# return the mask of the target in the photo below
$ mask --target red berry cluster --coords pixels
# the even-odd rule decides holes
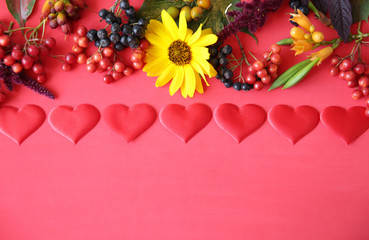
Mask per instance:
[[[41,57],[48,55],[51,49],[55,47],[56,43],[55,39],[51,37],[44,39],[32,39],[27,41],[23,45],[11,43],[11,38],[8,34],[4,32],[4,30],[0,25],[0,62],[9,68],[10,68],[13,73],[18,74],[25,71],[29,74],[34,75],[38,83],[44,83],[46,79],[44,72],[44,68],[41,61]],[[4,101],[5,97],[5,93],[0,91],[0,102]]]
[[[280,54],[281,48],[278,44],[274,44],[270,46],[270,51],[266,51],[263,55],[263,59],[259,60],[255,58],[254,62],[250,64],[247,70],[247,74],[245,79],[246,83],[251,84],[255,90],[261,90],[266,85],[267,85],[273,81],[278,77],[278,67],[281,63],[282,60]]]
[[[331,62],[332,66],[330,69],[330,76],[334,77],[337,76],[341,79],[346,80],[348,88],[354,88],[352,94],[352,98],[356,99],[360,99],[365,96],[369,96],[369,64],[364,64],[360,62],[355,62],[350,58],[342,58],[336,55],[331,58]],[[369,116],[369,97],[366,102],[367,102],[366,107],[367,105],[366,115]]]
[[[101,73],[105,72],[106,73],[103,78],[103,81],[108,84],[125,76],[131,75],[136,70],[142,69],[144,64],[143,61],[145,54],[144,49],[148,48],[149,44],[147,40],[143,39],[141,40],[139,49],[133,49],[130,59],[131,64],[126,64],[121,57],[113,47],[98,48],[93,54],[88,54],[86,50],[90,47],[96,48],[94,44],[90,42],[86,36],[87,32],[87,28],[84,26],[78,26],[76,33],[73,37],[74,44],[72,47],[72,52],[66,54],[64,60],[62,60],[62,69],[65,71],[69,71],[74,63],[82,64],[86,64],[86,68],[88,72],[92,73],[96,72]]]

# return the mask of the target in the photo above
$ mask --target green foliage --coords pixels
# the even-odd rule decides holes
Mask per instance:
[[[188,23],[188,27],[194,31],[196,31],[200,24],[200,23],[204,23],[203,28],[211,28],[215,34],[219,32],[224,26],[227,22],[224,12],[230,3],[234,4],[241,1],[237,0],[212,0],[211,2],[212,6],[210,10],[205,10],[202,18],[198,21],[193,20]],[[139,17],[143,17],[148,20],[153,19],[160,19],[160,14],[163,9],[167,9],[172,6],[179,8],[179,9],[186,5],[182,0],[177,1],[169,0],[145,0],[138,12]]]
[[[353,23],[354,23],[365,20],[366,21],[368,21],[369,11],[369,0],[350,0],[351,2],[353,19]]]
[[[27,19],[32,12],[35,4],[36,0],[6,0],[6,2],[8,9],[12,16],[13,16],[20,26],[20,27],[24,27]]]

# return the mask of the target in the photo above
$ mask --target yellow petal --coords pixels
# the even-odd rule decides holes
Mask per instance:
[[[200,92],[198,93],[202,93],[204,92],[201,80],[199,74],[196,74],[195,72],[196,86],[196,91]]]
[[[155,33],[157,35],[167,39],[170,41],[172,40],[172,38],[170,34],[165,27],[160,21],[152,19],[151,21],[150,19],[150,24],[148,26],[147,31],[149,30],[150,33]]]
[[[202,31],[202,24],[200,24],[199,28],[197,30],[192,36],[188,42],[188,45],[192,45],[193,44],[200,38]]]
[[[149,62],[144,66],[143,71],[148,73],[146,74],[149,76],[159,76],[163,70],[164,69],[170,64],[170,62],[165,55],[154,60]]]
[[[205,59],[209,59],[210,56],[208,48],[204,47],[192,47],[191,50],[192,57],[196,59],[199,58]]]
[[[173,64],[168,64],[170,65],[166,67],[157,79],[156,83],[155,84],[156,87],[161,87],[168,83],[174,76],[176,72],[177,66]]]
[[[179,21],[179,29],[178,36],[181,41],[184,41],[186,39],[187,27],[187,23],[184,12],[183,10],[180,14]]]
[[[208,29],[204,29],[201,33],[201,37],[202,36],[209,34],[213,34],[212,29],[210,28],[206,28]]]
[[[171,40],[173,41],[178,40],[178,28],[175,22],[171,16],[164,10],[163,9],[161,13],[162,21],[163,23],[169,33],[171,34],[172,38]]]
[[[158,35],[151,33],[147,33],[146,32],[145,37],[149,42],[151,44],[159,47],[164,49],[168,49],[171,43],[168,39],[160,37]]]
[[[199,73],[202,77],[204,80],[205,78],[205,76],[203,71],[200,65],[195,61],[191,60],[190,65],[191,63],[191,65],[194,69],[195,71]]]
[[[187,32],[185,42],[188,42],[191,37],[192,37],[193,31],[191,29],[187,29]]]
[[[146,52],[153,55],[157,57],[163,56],[164,54],[165,52],[167,56],[168,48],[165,49],[161,47],[154,45],[150,45],[150,46],[147,50],[146,48]]]
[[[195,91],[196,85],[196,83],[195,74],[191,65],[188,64],[184,66],[185,78],[187,93],[190,97],[193,97]]]
[[[206,34],[208,35],[201,36],[195,43],[191,44],[188,44],[192,47],[202,47],[211,45],[217,42],[218,37],[216,35],[212,34]]]
[[[183,66],[178,66],[175,74],[170,86],[169,91],[169,92],[172,97],[174,93],[178,91],[178,90],[181,86],[184,80],[184,71]]]
[[[182,84],[181,89],[181,93],[184,98],[187,98],[187,84],[185,80]]]

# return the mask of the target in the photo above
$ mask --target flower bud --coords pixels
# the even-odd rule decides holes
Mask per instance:
[[[57,21],[59,25],[63,25],[67,23],[68,19],[67,20],[67,15],[65,13],[61,12],[62,13],[58,13],[57,17]]]
[[[295,55],[298,55],[304,52],[305,52],[309,51],[313,49],[313,44],[310,42],[306,40],[296,40],[298,41],[294,41],[294,44],[293,42],[291,50],[295,51]]]
[[[297,14],[295,13],[291,13],[292,19],[289,20],[296,22],[299,26],[300,26],[306,30],[306,31],[311,32],[310,29],[312,25],[311,21],[298,9],[297,10]],[[314,29],[315,31],[315,28]]]
[[[313,53],[309,56],[312,62],[313,61],[315,61],[313,60],[319,59],[318,66],[322,62],[333,53],[333,51],[332,47],[328,46],[330,47],[326,47],[317,52]]]

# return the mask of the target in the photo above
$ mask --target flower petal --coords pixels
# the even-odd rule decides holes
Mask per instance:
[[[154,45],[149,45],[151,46],[147,49],[145,51],[150,54],[154,56],[159,57],[164,55],[165,52],[167,57],[168,49],[165,49],[161,47]]]
[[[160,21],[153,19],[151,19],[149,24],[147,28],[147,31],[151,32],[149,33],[154,33],[159,36],[165,38],[169,40],[167,41],[171,41],[172,39],[171,35],[167,30],[164,25]]]
[[[170,95],[173,96],[175,92],[179,91],[178,90],[181,86],[184,80],[184,70],[183,66],[178,66],[175,74],[170,86],[169,91]]]
[[[169,66],[168,66],[164,69],[163,70],[159,77],[158,77],[156,82],[155,85],[157,87],[161,87],[168,83],[174,76],[176,72],[177,68],[177,66],[173,64],[169,64]]]
[[[181,89],[181,93],[184,98],[187,98],[187,94],[188,96],[187,91],[187,84],[185,80],[182,84]]]
[[[148,73],[146,74],[149,76],[159,76],[164,69],[170,64],[170,62],[167,58],[167,56],[163,56],[149,62],[144,66],[143,71]]]
[[[183,10],[180,14],[179,19],[179,25],[178,36],[181,41],[184,41],[186,39],[187,29],[187,22],[186,20],[184,11]]]
[[[190,63],[194,70],[201,75],[203,79],[206,79],[204,73],[204,72],[201,67],[197,62],[192,60]]]
[[[200,92],[198,93],[202,93],[204,92],[202,82],[200,77],[198,73],[197,75],[195,72],[196,86],[196,91]]]
[[[200,24],[199,28],[197,30],[192,36],[188,42],[188,45],[192,45],[193,44],[200,38],[202,31],[202,24]]]
[[[203,36],[209,34],[213,34],[213,32],[211,28],[207,28],[205,29],[201,32],[201,36]]]
[[[209,59],[210,56],[208,48],[204,47],[192,47],[191,50],[192,57],[196,59],[199,58],[205,59]]]
[[[187,43],[192,36],[193,35],[193,31],[192,30],[188,28],[187,30],[186,39],[184,41]]]
[[[190,97],[193,97],[195,90],[196,86],[196,82],[195,75],[194,71],[190,64],[188,64],[184,66],[185,78],[187,93]]]
[[[172,37],[172,41],[178,40],[178,28],[175,22],[171,16],[164,10],[163,9],[161,13],[162,21],[167,30],[171,35]]]
[[[151,33],[147,33],[146,32],[145,37],[149,42],[151,44],[161,48],[168,49],[171,43],[168,39],[160,37],[158,35]]]
[[[192,47],[202,47],[211,45],[217,42],[218,37],[216,35],[212,34],[206,34],[208,35],[201,36],[195,43],[191,44],[188,44]]]

